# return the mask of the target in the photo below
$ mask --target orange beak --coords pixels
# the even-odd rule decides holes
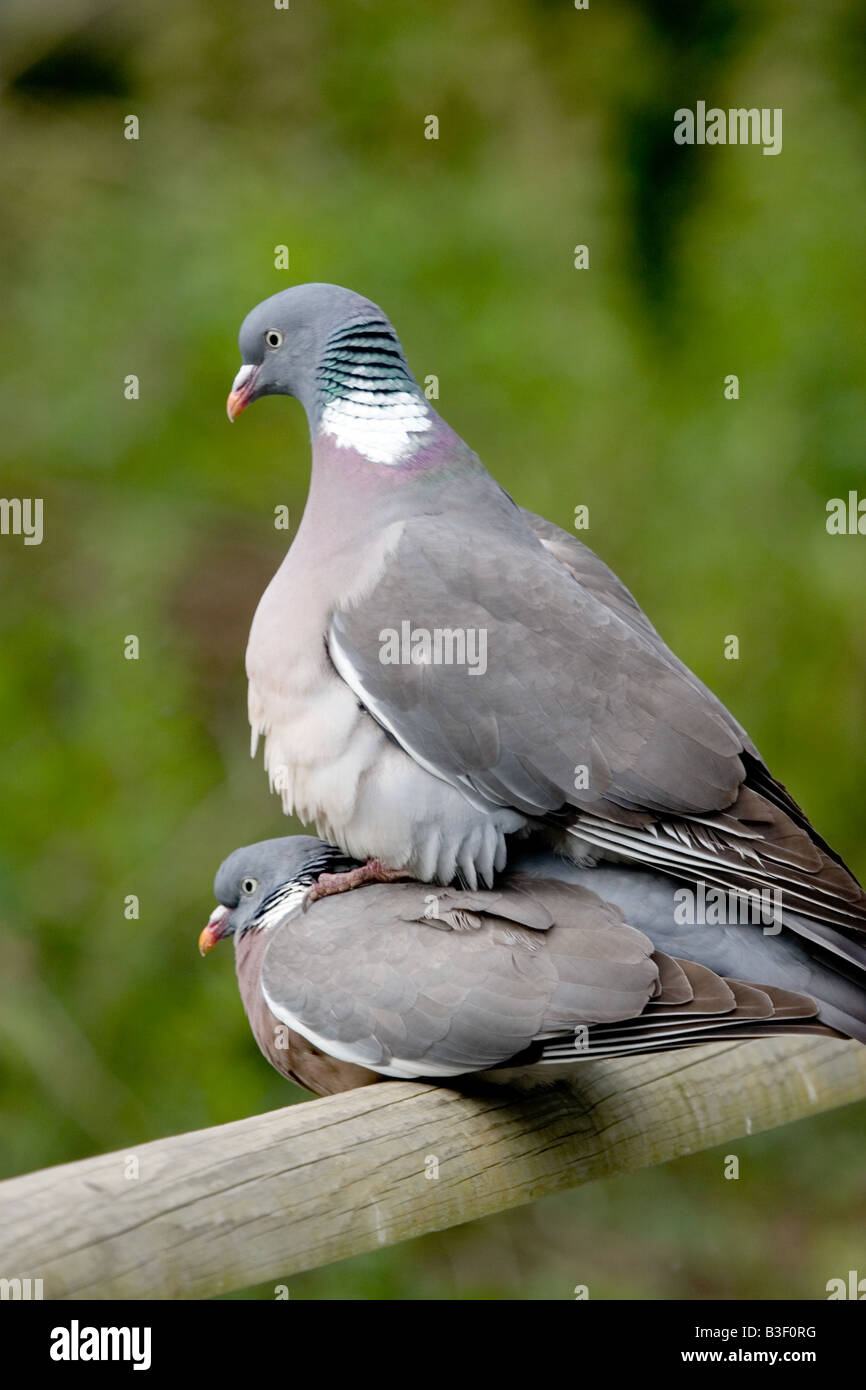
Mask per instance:
[[[227,919],[231,916],[229,907],[219,905],[213,912],[207,924],[200,934],[198,942],[200,953],[204,956],[211,950],[226,933]]]
[[[233,422],[237,417],[250,403],[254,397],[256,381],[260,370],[260,365],[252,364],[245,364],[240,369],[235,378],[227,400],[227,413],[229,421]]]

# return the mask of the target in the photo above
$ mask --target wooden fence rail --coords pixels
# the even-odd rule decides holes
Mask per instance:
[[[522,1095],[479,1085],[459,1091],[405,1082],[385,1083],[7,1180],[0,1185],[0,1277],[42,1279],[44,1298],[203,1298],[265,1281],[286,1284],[294,1273],[496,1212],[607,1175],[636,1170],[866,1097],[866,1046],[822,1038],[782,1038],[769,1041],[712,1045],[642,1058],[584,1063],[576,1080]]]

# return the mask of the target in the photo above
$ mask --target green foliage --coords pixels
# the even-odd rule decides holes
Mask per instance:
[[[2,495],[45,498],[44,544],[0,537],[2,793],[2,1173],[8,1174],[239,1116],[301,1098],[261,1061],[244,1024],[228,950],[201,963],[195,949],[217,863],[232,847],[287,829],[260,769],[248,761],[243,650],[253,608],[285,545],[272,511],[284,502],[297,522],[307,485],[306,425],[297,406],[268,399],[230,430],[222,406],[238,361],[234,334],[251,305],[286,284],[319,278],[349,285],[379,301],[395,322],[417,376],[440,377],[440,409],[517,499],[569,528],[577,503],[590,506],[588,541],[617,569],[675,648],[744,721],[773,767],[856,871],[864,873],[863,538],[826,535],[825,502],[864,484],[864,342],[859,294],[864,223],[862,17],[856,0],[599,6],[578,13],[564,0],[481,0],[408,8],[396,0],[274,9],[215,0],[152,1],[131,7],[75,6],[93,21],[72,32],[66,9],[15,6],[5,48],[2,422]],[[705,1155],[303,1277],[296,1296],[565,1297],[582,1281],[599,1297],[821,1297],[826,1279],[863,1259],[848,1237],[859,1159],[852,1111],[737,1146],[747,1176],[725,1184],[719,1154]],[[773,159],[750,147],[674,147],[673,110],[696,102],[784,108],[784,150]],[[290,246],[290,272],[273,269],[276,244]],[[590,246],[590,270],[572,268],[575,244]],[[122,138],[127,113],[140,116],[140,140]],[[723,399],[726,374],[740,376],[740,400]],[[740,636],[740,660],[723,659],[726,635]],[[125,635],[140,637],[140,659],[124,660]],[[127,374],[140,377],[140,400],[123,398]],[[422,137],[429,113],[440,119],[439,141]],[[127,895],[140,897],[140,919],[124,918]]]

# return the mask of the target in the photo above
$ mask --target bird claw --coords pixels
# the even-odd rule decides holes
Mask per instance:
[[[406,870],[394,869],[384,865],[377,859],[368,859],[364,865],[340,873],[323,873],[308,890],[303,900],[302,911],[306,912],[313,903],[322,898],[350,891],[369,883],[387,883],[412,877]]]

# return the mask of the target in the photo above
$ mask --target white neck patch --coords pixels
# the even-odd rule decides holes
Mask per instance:
[[[321,431],[334,439],[339,447],[351,448],[372,462],[393,466],[412,456],[421,445],[421,436],[432,428],[433,416],[426,403],[415,394],[407,391],[375,391],[350,390],[324,407],[321,418]]]
[[[311,885],[307,883],[292,883],[285,885],[273,895],[271,903],[261,915],[250,925],[253,930],[257,931],[270,929],[285,920],[287,916],[303,903]]]

